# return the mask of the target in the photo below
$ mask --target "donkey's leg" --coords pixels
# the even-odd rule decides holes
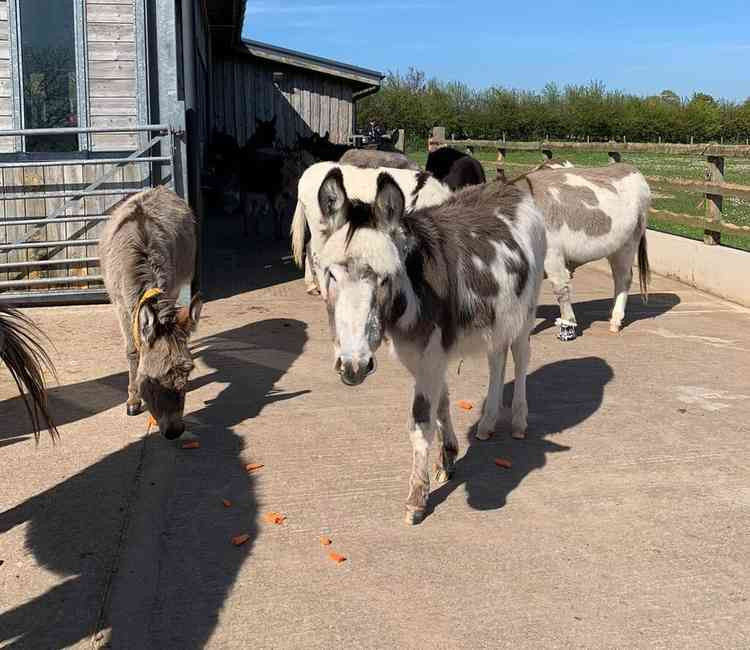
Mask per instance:
[[[320,291],[317,285],[316,277],[313,270],[310,247],[309,244],[306,248],[305,261],[305,271],[304,280],[307,293],[311,295],[319,295]]]
[[[526,386],[528,367],[530,356],[530,327],[522,332],[511,345],[514,362],[515,377],[512,404],[511,434],[513,438],[522,439],[526,436],[528,413],[528,408],[526,396]]]
[[[453,475],[455,467],[455,461],[458,451],[458,444],[451,418],[450,409],[449,393],[447,385],[445,383],[441,395],[437,413],[437,433],[441,444],[439,456],[436,462],[435,473],[435,478],[436,482],[444,482],[451,479]]]
[[[497,346],[493,345],[488,352],[489,378],[489,387],[485,402],[482,416],[477,426],[476,437],[481,440],[486,440],[490,438],[495,429],[499,410],[502,404],[502,397],[508,345],[504,344]]]
[[[413,463],[406,508],[406,522],[412,524],[419,523],[423,519],[429,493],[429,477],[428,464],[429,448],[434,436],[438,408],[445,380],[446,358],[440,344],[440,338],[434,336],[424,353],[415,376],[415,390],[412,408],[411,429],[410,433],[413,449]]]
[[[620,331],[625,315],[627,300],[633,277],[632,267],[637,246],[631,242],[627,244],[608,258],[612,272],[614,285],[613,307],[610,322],[610,331],[616,334]]]
[[[549,253],[545,262],[545,271],[553,286],[553,292],[559,304],[561,315],[561,333],[563,333],[563,329],[566,324],[576,326],[577,322],[575,314],[573,310],[570,284],[571,282],[571,275],[561,254],[556,254],[554,252]],[[576,331],[573,330],[573,339]]]
[[[127,415],[132,416],[138,415],[143,411],[142,402],[138,393],[136,382],[139,355],[134,342],[132,332],[132,322],[130,313],[120,305],[117,309],[118,318],[126,348],[126,354],[129,366],[128,397],[126,404],[126,409]]]

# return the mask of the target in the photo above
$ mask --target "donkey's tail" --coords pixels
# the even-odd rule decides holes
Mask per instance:
[[[301,202],[298,199],[291,226],[292,246],[292,251],[294,259],[298,266],[302,269],[304,260],[306,232],[307,224],[305,211]]]
[[[650,265],[648,257],[646,235],[645,230],[641,236],[638,249],[638,262],[640,289],[643,302],[648,302],[648,288],[651,278],[651,274]]]
[[[0,304],[0,358],[8,368],[18,388],[31,421],[35,437],[38,442],[40,430],[47,428],[53,440],[59,438],[59,433],[51,417],[48,406],[47,392],[44,377],[45,369],[54,377],[55,371],[51,359],[39,341],[46,337],[33,322],[17,310]]]

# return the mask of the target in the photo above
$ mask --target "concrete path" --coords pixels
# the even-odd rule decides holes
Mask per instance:
[[[545,286],[529,381],[530,435],[526,442],[513,441],[502,427],[490,443],[476,443],[468,438],[487,386],[485,362],[467,359],[459,375],[451,371],[452,403],[465,398],[478,406],[470,412],[453,409],[462,448],[455,481],[433,488],[430,516],[417,528],[402,524],[411,454],[406,425],[412,389],[406,374],[383,350],[378,372],[357,389],[345,388],[334,374],[323,304],[305,295],[300,280],[274,284],[272,278],[289,271],[276,265],[260,270],[259,289],[209,302],[194,347],[198,362],[186,411],[203,447],[186,452],[154,435],[144,439],[145,417],[125,418],[125,360],[115,319],[108,306],[30,310],[55,343],[60,380],[51,397],[61,425],[62,443],[53,448],[46,438],[35,451],[13,384],[0,370],[0,648],[108,647],[132,649],[249,648],[492,648],[593,647],[737,648],[750,647],[750,312],[665,279],[656,279],[648,307],[631,298],[629,326],[617,337],[606,331],[612,280],[595,268],[579,270],[574,285],[579,319],[588,321],[584,336],[567,345],[556,341],[551,294]],[[335,565],[319,542],[323,534],[347,560]],[[266,511],[281,511],[288,519],[279,527],[263,521]],[[512,470],[497,469],[494,457],[512,458]],[[235,548],[229,538],[245,532],[251,539]],[[249,461],[266,465],[251,475],[243,467]]]

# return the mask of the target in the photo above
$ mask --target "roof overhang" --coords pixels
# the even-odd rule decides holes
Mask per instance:
[[[354,99],[359,99],[378,90],[384,77],[380,72],[320,57],[252,40],[243,39],[237,49],[242,53],[247,54],[269,61],[343,79],[351,82],[355,88]]]
[[[245,0],[204,0],[204,4],[206,15],[210,29],[215,30],[221,30],[227,33],[231,33],[230,41],[233,43],[240,43],[244,20],[245,10],[246,4]]]

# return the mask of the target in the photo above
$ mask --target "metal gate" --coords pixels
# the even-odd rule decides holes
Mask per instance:
[[[40,161],[0,162],[0,299],[22,304],[55,303],[79,303],[107,300],[103,286],[97,246],[102,225],[109,217],[113,209],[130,195],[161,183],[174,189],[175,133],[166,125],[144,125],[127,128],[73,128],[0,130],[0,137],[12,136],[17,137],[66,134],[95,134],[110,133],[139,135],[140,147],[117,158],[110,154],[90,154],[85,158],[68,158]]]

